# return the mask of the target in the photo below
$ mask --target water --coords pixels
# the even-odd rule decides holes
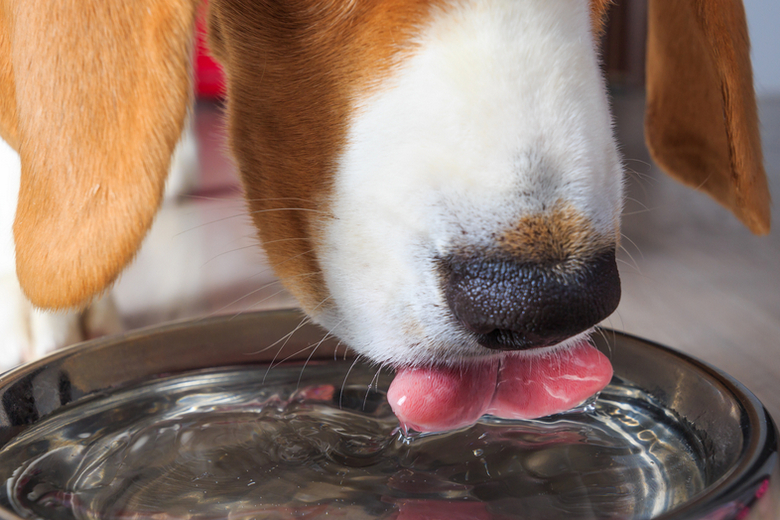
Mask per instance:
[[[706,486],[706,469],[701,467],[702,451],[694,432],[631,385],[615,380],[589,409],[536,421],[514,422],[488,420],[460,432],[404,438],[384,396],[390,377],[350,363],[335,362],[276,368],[257,367],[198,372],[161,379],[68,406],[22,434],[0,451],[0,479],[7,479],[2,502],[9,501],[21,517],[63,519],[252,519],[325,518],[462,519],[618,519],[651,518],[684,502]]]

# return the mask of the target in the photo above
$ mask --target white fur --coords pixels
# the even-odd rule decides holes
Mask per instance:
[[[418,49],[400,64],[391,78],[368,98],[356,97],[348,144],[337,172],[332,207],[335,218],[323,225],[321,263],[333,306],[316,319],[347,341],[354,349],[378,362],[404,365],[482,355],[485,350],[458,329],[441,292],[434,260],[463,245],[491,248],[495,236],[522,217],[543,211],[563,200],[589,219],[598,235],[616,236],[622,201],[622,169],[612,133],[611,118],[590,25],[589,4],[580,0],[502,0],[489,2],[467,1],[438,13],[420,33]]]
[[[200,170],[197,142],[191,114],[185,122],[183,132],[172,157],[169,174],[166,179],[165,194],[166,201],[176,199],[185,194],[189,193],[195,188],[198,181]]]

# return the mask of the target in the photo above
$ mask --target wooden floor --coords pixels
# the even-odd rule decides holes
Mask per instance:
[[[619,258],[624,299],[606,325],[671,346],[700,358],[728,372],[748,386],[763,401],[775,417],[780,418],[780,232],[776,215],[773,232],[767,237],[754,237],[728,213],[703,195],[678,185],[652,166],[642,139],[643,97],[639,94],[615,94],[614,103],[618,134],[628,170],[623,249]],[[200,105],[196,113],[196,128],[201,146],[201,175],[196,195],[166,205],[136,263],[122,278],[115,294],[128,326],[141,326],[178,318],[292,306],[294,302],[280,287],[268,270],[244,213],[234,169],[221,152],[224,146],[219,110],[211,105]],[[764,136],[766,164],[775,200],[780,200],[780,98],[760,100]]]

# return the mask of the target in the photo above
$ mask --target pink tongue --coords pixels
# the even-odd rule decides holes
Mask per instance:
[[[520,419],[537,418],[568,410],[604,388],[610,380],[613,372],[609,359],[585,341],[568,349],[542,354],[506,355],[499,365],[495,362],[468,365],[462,368],[432,367],[400,369],[389,388],[387,396],[393,410],[405,430],[412,429],[422,432],[446,431],[474,424],[486,412],[503,418]]]

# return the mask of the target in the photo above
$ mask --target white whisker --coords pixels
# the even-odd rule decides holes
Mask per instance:
[[[305,362],[302,368],[299,376],[297,385],[299,386],[305,369],[312,357],[316,351],[323,343],[328,338],[333,336],[333,330],[340,325],[343,320],[341,320],[329,330],[317,344],[308,357]]]
[[[270,346],[263,349],[258,352],[262,352],[264,351],[283,340],[283,342],[280,347],[277,351],[274,357],[269,364],[268,368],[265,373],[263,377],[262,382],[264,383],[279,354],[283,351],[285,347],[294,334],[296,332],[305,325],[311,322],[311,320],[308,316],[304,316],[300,323],[289,333],[279,340]]]
[[[342,383],[339,398],[339,409],[342,409],[343,401],[343,395],[346,384],[348,377],[353,369],[357,363],[359,359],[357,356],[348,370]]]
[[[372,385],[375,385],[375,391],[378,391],[378,384],[379,376],[381,372],[385,365],[384,363],[379,365],[378,369],[369,383],[364,398],[362,408],[364,412],[365,410],[366,404],[372,388]]]
[[[264,208],[266,209],[254,210],[249,212],[248,214],[251,215],[274,212],[277,211],[293,211],[310,212],[330,216],[331,213],[324,211],[314,209],[306,208]]]

